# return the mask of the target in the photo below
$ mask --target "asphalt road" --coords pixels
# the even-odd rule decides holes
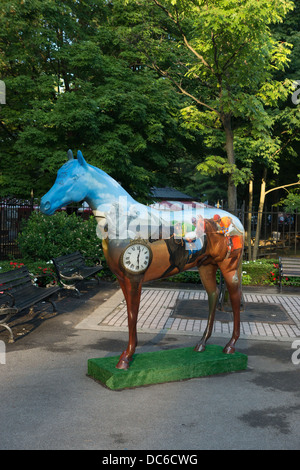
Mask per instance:
[[[54,317],[35,320],[29,334],[19,335],[16,343],[6,345],[5,364],[0,363],[0,449],[67,450],[99,450],[123,453],[144,450],[150,454],[153,450],[175,454],[180,451],[191,454],[198,450],[282,450],[295,450],[300,448],[300,364],[294,364],[291,357],[300,358],[290,342],[240,339],[238,343],[238,350],[248,355],[248,367],[246,371],[117,391],[111,391],[87,376],[87,362],[89,358],[120,354],[127,345],[127,334],[120,331],[105,332],[75,329],[76,325],[115,291],[116,287],[103,284],[100,290],[94,288],[84,294],[81,299],[67,297],[59,303],[59,314]],[[142,333],[139,337],[138,353],[166,348],[191,346],[195,344],[195,337],[182,335],[157,335]],[[215,338],[211,343],[225,345],[227,338]]]

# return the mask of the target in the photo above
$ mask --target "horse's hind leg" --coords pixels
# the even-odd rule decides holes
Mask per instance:
[[[131,360],[133,354],[134,354],[137,343],[137,331],[136,327],[139,308],[142,284],[141,282],[131,282],[126,278],[119,281],[121,287],[124,294],[127,306],[129,336],[129,338],[127,349],[122,353],[119,359],[118,363],[116,367],[120,369],[128,369],[130,360]]]
[[[218,297],[218,290],[216,282],[217,265],[207,265],[205,266],[200,266],[198,269],[201,281],[208,295],[209,313],[207,324],[205,331],[199,343],[196,345],[195,350],[200,352],[205,350],[206,342],[210,337],[212,332],[215,314]]]
[[[230,260],[224,260],[219,266],[222,272],[223,276],[225,280],[231,303],[233,314],[233,331],[232,336],[230,340],[225,347],[223,351],[228,354],[235,352],[235,345],[240,335],[240,319],[241,291],[241,263],[240,261],[238,268],[235,264],[235,268],[230,268]]]

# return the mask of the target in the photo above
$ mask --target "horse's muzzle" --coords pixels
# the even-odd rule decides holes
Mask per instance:
[[[40,208],[41,212],[45,214],[49,214],[51,211],[51,203],[49,201],[45,201],[41,200]]]

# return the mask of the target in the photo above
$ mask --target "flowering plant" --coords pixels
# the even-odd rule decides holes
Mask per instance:
[[[279,283],[279,266],[277,263],[273,263],[274,270],[273,268],[272,271],[269,272],[269,284],[272,285],[278,285]],[[288,278],[285,279],[288,280]]]
[[[12,261],[9,263],[10,265],[13,269],[22,267],[23,265],[24,267],[24,263],[20,262],[12,262]]]
[[[34,280],[36,284],[40,287],[48,287],[57,284],[57,278],[55,273],[51,268],[38,266],[38,271],[36,271]]]
[[[51,266],[52,260],[46,263],[42,261],[36,262],[29,262],[27,266],[30,275],[33,281],[37,286],[42,287],[46,287],[57,284],[57,278],[55,273]],[[0,269],[4,272],[6,271],[20,268],[26,265],[22,262],[18,260],[16,261],[1,261]]]

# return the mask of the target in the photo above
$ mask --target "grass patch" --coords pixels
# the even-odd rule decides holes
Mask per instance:
[[[247,369],[247,355],[237,352],[233,354],[224,354],[222,346],[214,345],[207,345],[205,351],[200,353],[194,351],[194,348],[182,348],[135,354],[134,354],[128,370],[120,370],[115,368],[119,359],[118,356],[90,359],[88,361],[88,375],[101,383],[110,389],[117,390],[154,384],[183,380],[200,377],[243,370]]]

